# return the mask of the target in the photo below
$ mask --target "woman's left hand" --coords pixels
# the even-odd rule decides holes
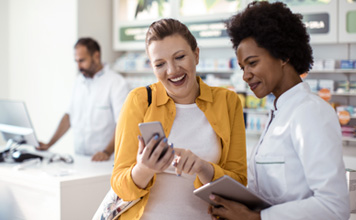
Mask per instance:
[[[186,173],[191,175],[196,174],[200,177],[199,178],[203,184],[210,182],[213,177],[214,171],[214,170],[211,164],[197,156],[194,153],[187,149],[179,148],[175,148],[175,155],[178,157],[173,161],[175,162],[176,172],[178,176],[182,174],[183,173],[181,172]]]
[[[257,220],[261,220],[260,213],[256,212],[249,209],[244,205],[234,201],[225,199],[216,195],[210,195],[209,198],[217,204],[219,205],[219,207],[215,207],[211,206],[209,208],[208,213],[212,215],[212,219],[216,220],[219,219],[236,220],[240,219]]]

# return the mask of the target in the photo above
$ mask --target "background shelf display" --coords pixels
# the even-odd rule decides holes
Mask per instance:
[[[342,127],[343,136],[342,138],[344,145],[355,145],[356,143],[356,91],[353,87],[353,85],[356,80],[356,69],[337,69],[337,68],[333,70],[313,70],[308,73],[307,79],[313,78],[312,79],[320,81],[328,79],[334,82],[335,86],[333,89],[329,89],[330,91],[331,98],[329,102],[335,107],[337,112],[341,111],[345,111],[349,112],[349,120],[345,122],[339,122],[343,124]],[[342,82],[341,84],[342,86],[349,85],[344,88],[343,86],[340,90],[336,82]],[[318,89],[323,88],[319,84]],[[350,86],[352,83],[352,87]]]
[[[146,32],[149,25],[154,21],[164,17],[176,18],[186,24],[196,38],[200,46],[205,47],[231,47],[225,28],[224,21],[243,8],[253,0],[210,0],[212,1],[198,0],[191,1],[185,0],[153,0],[149,1],[129,0],[113,0],[113,25],[114,49],[118,51],[133,50],[144,50],[145,45],[144,42]],[[356,42],[356,4],[354,1],[342,0],[318,0],[314,1],[310,0],[280,0],[289,6],[293,12],[301,13],[303,16],[303,20],[310,34],[312,44],[336,43],[340,42],[345,43]],[[277,0],[272,0],[269,2],[274,2]]]
[[[242,7],[241,0],[214,0],[210,1],[200,0],[189,1],[183,0],[153,0],[149,1],[129,0],[114,0],[114,9],[113,13],[114,19],[114,49],[119,51],[130,50],[144,50],[145,45],[144,42],[147,29],[152,22],[161,18],[176,18],[183,22],[190,30],[197,40],[200,46],[207,47],[231,47],[225,27],[224,21],[239,10]]]
[[[252,93],[243,82],[241,73],[239,73],[236,58],[225,30],[224,21],[248,4],[251,0],[236,1],[230,0],[215,0],[211,1],[199,0],[192,1],[188,0],[157,0],[140,2],[149,2],[150,6],[138,7],[138,0],[113,0],[114,6],[113,14],[114,18],[114,50],[123,52],[123,56],[132,53],[131,60],[124,65],[119,65],[114,69],[126,77],[133,88],[157,82],[144,51],[145,47],[144,40],[148,26],[154,21],[164,17],[176,18],[187,25],[197,39],[201,54],[199,64],[197,68],[197,75],[201,76],[205,82],[212,86],[222,86],[233,90],[246,98]],[[278,0],[286,3],[292,11],[302,14],[309,33],[313,50],[315,45],[317,49],[326,47],[322,44],[329,45],[356,42],[356,38],[353,34],[353,26],[350,22],[354,15],[356,1],[338,0]],[[356,85],[356,69],[340,69],[339,63],[330,63],[334,65],[324,65],[321,69],[317,67],[309,72],[307,79],[322,80],[334,80],[334,85],[331,93],[331,101],[337,105],[356,106],[356,89],[340,90],[336,89],[342,81],[350,82],[350,87]],[[247,126],[251,117],[255,121],[253,127],[246,126],[246,134],[257,139],[263,130],[263,122],[262,117],[268,118],[269,111],[265,109],[249,109],[245,108],[244,112]],[[325,57],[324,52],[313,56],[330,61],[338,59],[355,59],[354,45],[346,44],[339,47],[335,54],[345,54],[340,57],[334,54],[330,57]],[[356,117],[351,115],[350,127],[356,125]],[[353,138],[345,137],[344,143],[356,143]],[[257,129],[255,122],[259,120]],[[349,31],[345,36],[344,30]],[[216,29],[208,29],[212,26]],[[137,56],[138,52],[142,54]],[[135,60],[136,64],[131,61]],[[193,6],[190,4],[198,4]],[[273,2],[277,0],[268,1]]]

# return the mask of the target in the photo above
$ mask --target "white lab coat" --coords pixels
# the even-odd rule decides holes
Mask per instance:
[[[121,109],[129,91],[129,87],[126,81],[122,76],[105,66],[102,70],[95,74],[93,78],[85,78],[82,74],[78,75],[74,88],[69,108],[67,111],[70,117],[71,128],[73,132],[75,152],[78,154],[93,155],[97,152],[102,151],[105,149],[114,136],[117,120]]]
[[[282,94],[278,99],[274,110],[271,110],[270,118],[256,148],[252,151],[248,174],[248,187],[273,204],[273,206],[261,212],[261,219],[266,220],[286,220],[290,219],[311,220],[332,220],[337,219],[348,220],[350,213],[348,192],[345,173],[345,169],[342,157],[342,139],[340,126],[334,109],[326,102],[311,92],[307,83],[302,82]]]

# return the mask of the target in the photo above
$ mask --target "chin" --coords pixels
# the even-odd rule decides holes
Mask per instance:
[[[254,91],[255,96],[260,99],[261,99],[267,96],[267,94],[263,94],[255,93]]]

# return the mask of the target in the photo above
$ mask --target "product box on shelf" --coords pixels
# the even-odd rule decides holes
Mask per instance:
[[[350,82],[347,80],[341,80],[337,82],[337,92],[349,92],[350,88]]]
[[[356,211],[356,170],[348,169],[346,169],[346,175],[349,192],[350,202],[350,208],[351,212],[355,213]]]
[[[334,70],[335,68],[336,61],[333,59],[325,59],[324,62],[324,69],[327,70]]]
[[[248,112],[247,117],[246,131],[255,132],[262,132],[264,129],[268,120],[268,115],[264,114],[254,113],[249,113]]]
[[[354,62],[356,61],[352,60],[341,60],[340,63],[340,68],[343,69],[353,69],[354,67]]]
[[[335,91],[334,90],[334,81],[329,79],[320,79],[319,82],[318,88],[319,90],[325,88],[323,89],[327,89],[331,92]]]
[[[315,70],[323,70],[324,68],[324,61],[321,59],[315,59],[314,62],[312,69]]]
[[[304,81],[308,83],[312,92],[317,92],[318,90],[318,80],[314,79],[305,79]]]

